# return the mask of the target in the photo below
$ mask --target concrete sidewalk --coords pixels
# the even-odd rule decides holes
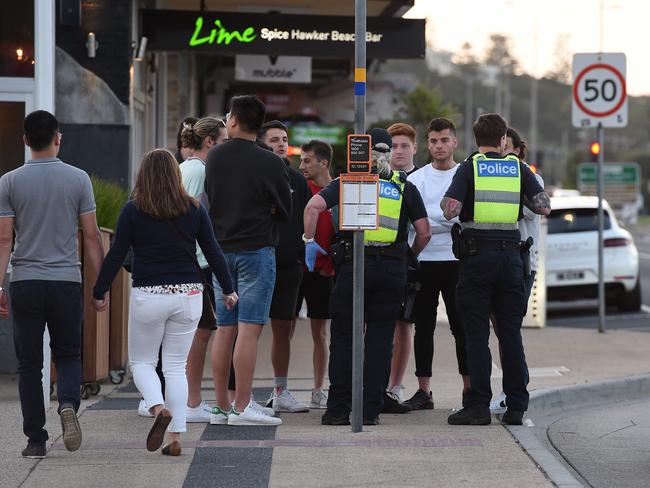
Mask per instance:
[[[432,382],[436,409],[402,415],[381,415],[382,425],[365,428],[364,433],[352,434],[349,427],[320,426],[321,411],[299,414],[282,414],[284,424],[278,428],[211,426],[190,423],[183,439],[183,455],[178,458],[163,457],[160,453],[148,453],[143,446],[152,420],[137,417],[136,411],[139,395],[131,384],[103,385],[100,395],[83,402],[80,418],[84,436],[81,451],[69,454],[62,446],[60,425],[54,408],[48,412],[48,428],[52,445],[45,460],[25,460],[19,455],[26,442],[22,432],[16,377],[0,377],[0,427],[3,433],[0,449],[0,486],[5,487],[182,487],[287,487],[426,486],[455,487],[552,486],[551,482],[515,441],[509,432],[495,420],[490,427],[454,427],[447,425],[446,418],[452,408],[459,408],[462,385],[456,369],[453,342],[447,324],[441,322],[436,333],[436,352]],[[591,330],[563,328],[524,330],[524,339],[531,375],[531,389],[549,388],[624,377],[648,372],[647,352],[650,347],[650,333],[630,331],[610,331],[603,335]],[[299,400],[307,400],[311,389],[311,338],[308,323],[300,319],[292,347],[293,352],[289,386]],[[258,401],[266,400],[273,384],[270,362],[270,329],[266,328],[262,337],[254,390]],[[410,396],[418,386],[411,366],[405,380],[406,396]],[[204,398],[209,401],[215,399],[207,374],[204,383]],[[495,368],[493,382],[494,393],[500,392],[500,371]]]

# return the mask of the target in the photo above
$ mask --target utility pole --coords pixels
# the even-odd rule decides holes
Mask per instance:
[[[352,370],[352,432],[361,432],[363,428],[363,408],[364,320],[364,230],[358,230],[354,232],[353,247],[353,319]],[[365,134],[366,101],[365,95],[366,87],[366,0],[355,0],[355,67],[354,128],[356,134]]]

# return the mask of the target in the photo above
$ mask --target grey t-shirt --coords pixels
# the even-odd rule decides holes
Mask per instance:
[[[0,217],[14,217],[15,239],[14,251],[11,263],[13,267],[11,281],[38,280],[81,282],[80,263],[78,253],[77,237],[79,224],[79,216],[86,213],[94,212],[96,208],[91,182],[87,173],[56,159],[30,160],[21,167],[5,174],[0,179]]]

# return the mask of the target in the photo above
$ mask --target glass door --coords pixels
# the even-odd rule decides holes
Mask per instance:
[[[0,176],[8,172],[21,166],[29,157],[29,152],[23,141],[23,119],[28,113],[32,111],[32,95],[24,93],[5,93],[0,91],[0,149]]]

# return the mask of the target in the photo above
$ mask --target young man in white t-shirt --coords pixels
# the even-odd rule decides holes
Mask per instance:
[[[443,215],[440,203],[457,170],[458,166],[454,159],[454,150],[457,146],[456,129],[452,121],[445,118],[435,118],[429,123],[427,142],[432,162],[409,176],[409,180],[418,188],[424,201],[431,227],[432,237],[428,244],[418,257],[420,268],[418,274],[420,289],[416,294],[414,311],[415,326],[414,350],[419,390],[406,402],[413,410],[433,409],[434,404],[430,387],[434,346],[434,334],[438,301],[441,293],[444,301],[451,330],[455,340],[458,369],[463,379],[463,389],[467,389],[469,385],[464,335],[457,315],[455,293],[458,276],[458,262],[452,251],[451,228],[455,221],[447,221]]]

